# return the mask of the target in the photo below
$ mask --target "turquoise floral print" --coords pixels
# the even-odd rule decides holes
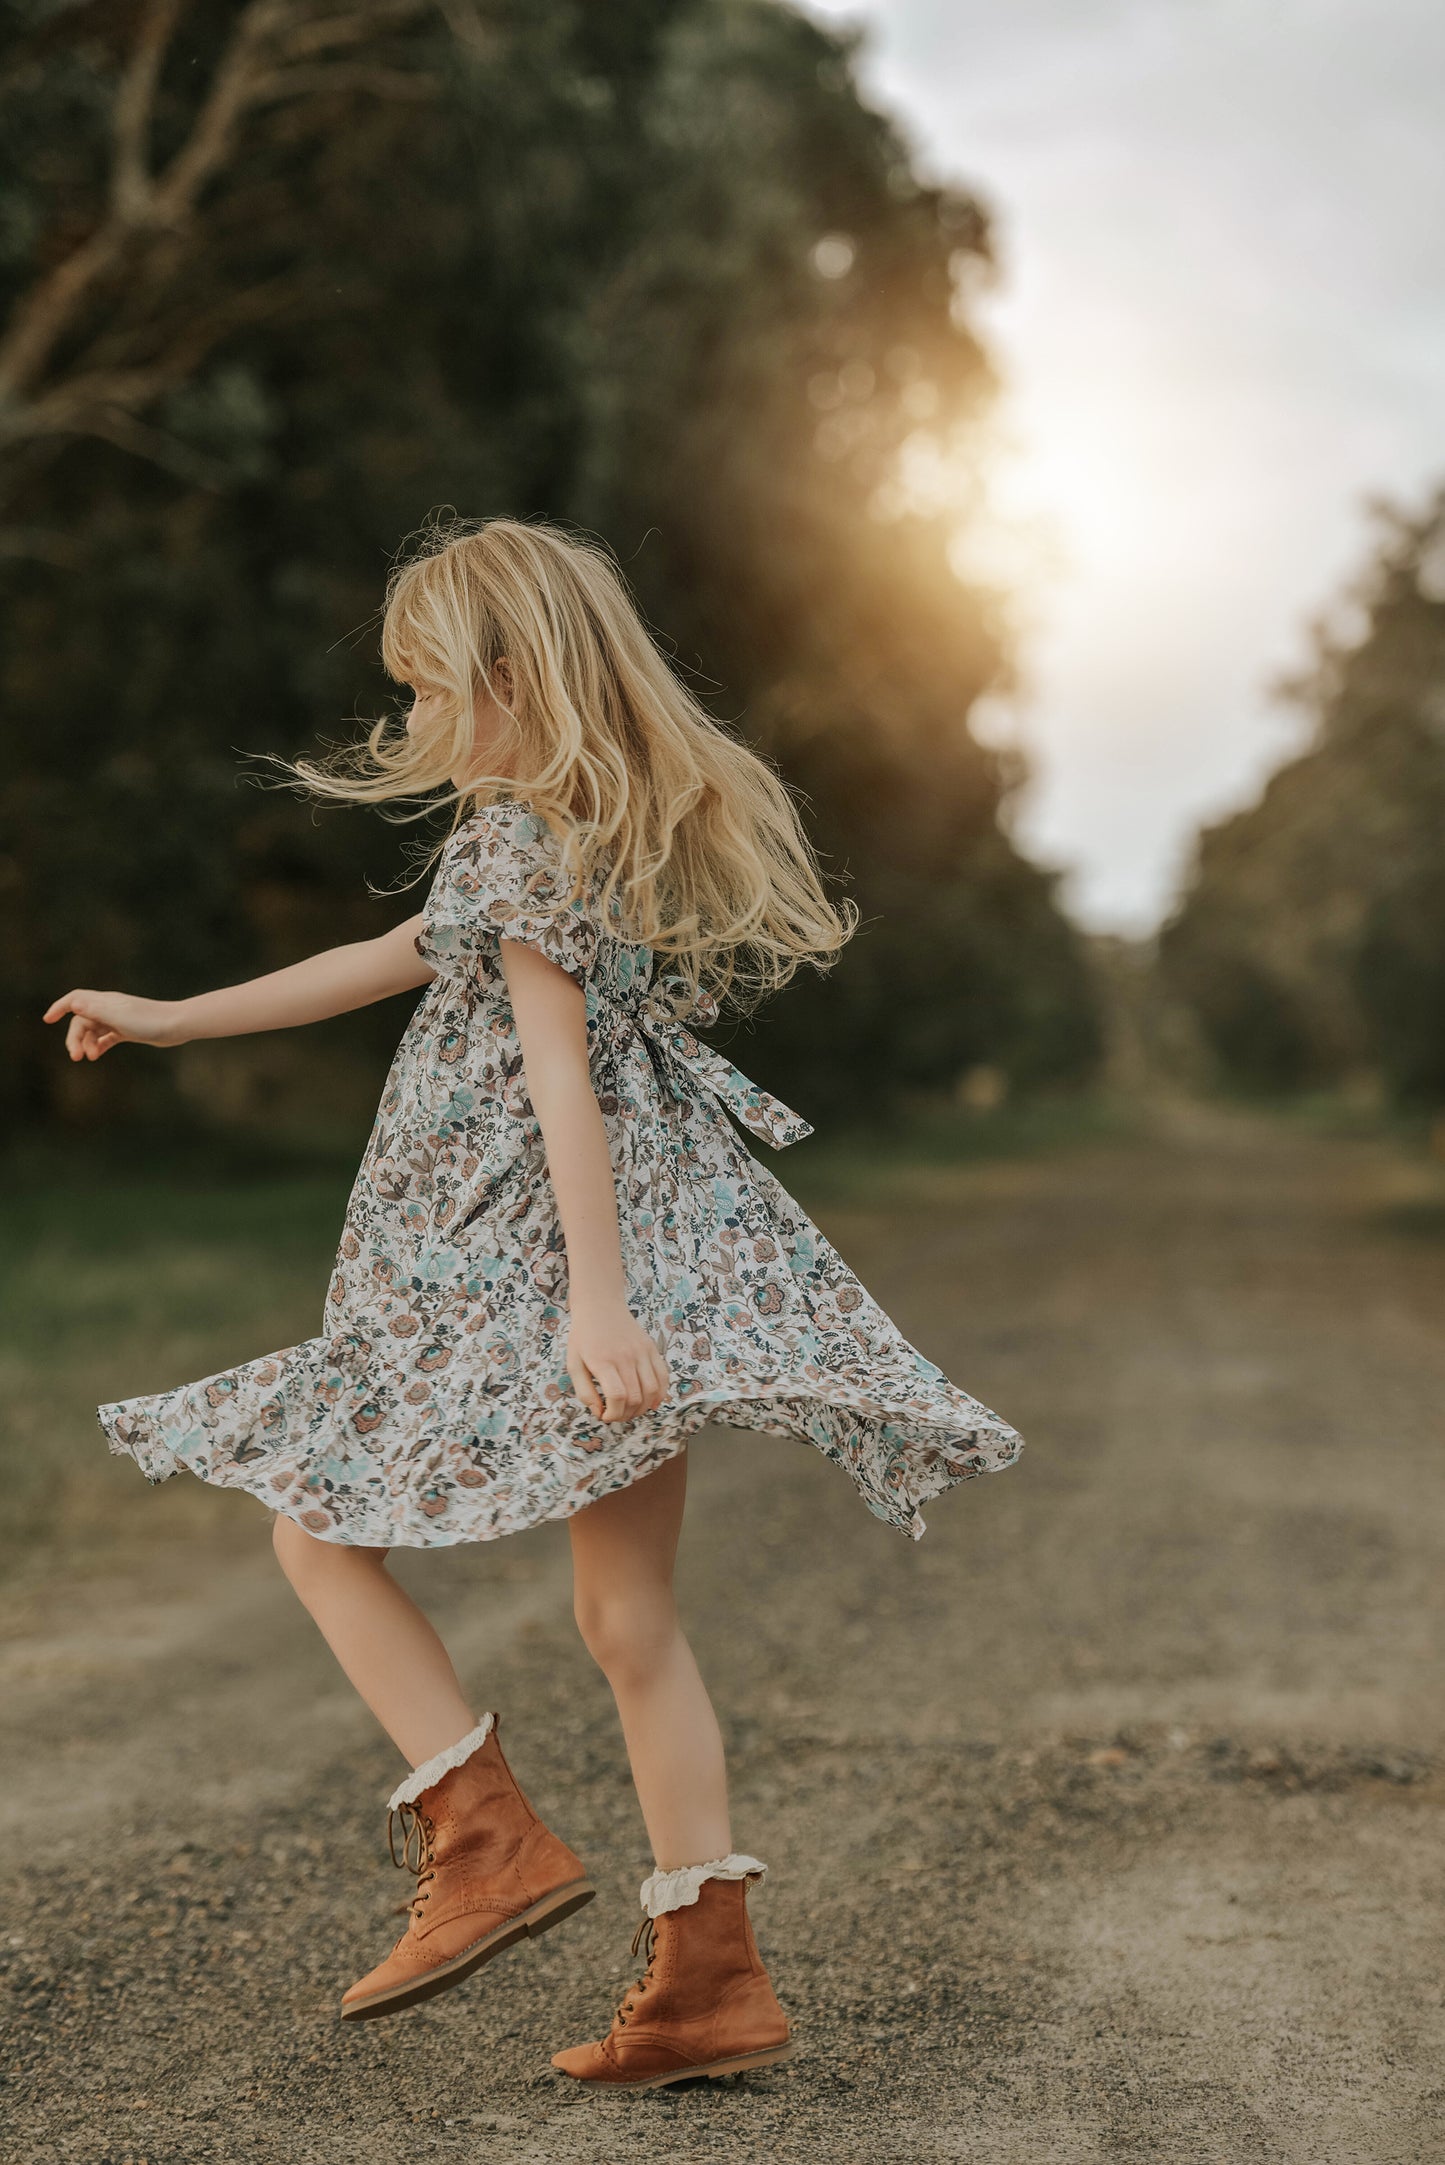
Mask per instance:
[[[320,1538],[346,1544],[426,1547],[489,1539],[574,1512],[656,1468],[707,1422],[805,1439],[848,1473],[872,1512],[915,1537],[923,1531],[920,1504],[953,1483],[1012,1463],[1021,1437],[911,1347],[776,1178],[746,1149],[732,1120],[777,1147],[807,1136],[810,1127],[694,1036],[717,1012],[656,971],[651,950],[620,940],[593,897],[571,899],[557,838],[524,804],[503,802],[474,813],[448,841],[425,906],[416,948],[435,971],[395,1055],[348,1207],[319,1335],[199,1382],[97,1409],[113,1450],[131,1454],[154,1482],[186,1469],[217,1485],[246,1489]],[[536,946],[585,988],[592,1077],[612,1147],[631,1306],[665,1351],[673,1386],[662,1407],[615,1426],[597,1421],[578,1400],[566,1370],[567,1256],[498,953],[502,936]]]

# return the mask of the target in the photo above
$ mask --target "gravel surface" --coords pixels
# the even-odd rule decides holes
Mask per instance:
[[[387,2023],[343,2029],[337,1995],[390,1944],[403,1884],[386,1863],[382,1803],[398,1764],[344,1688],[271,1562],[264,1521],[246,1498],[203,1547],[167,1548],[121,1572],[11,1590],[6,1661],[5,2165],[393,2165],[400,2161],[977,2161],[985,2165],[1430,2161],[1445,2157],[1440,1527],[1445,1215],[1429,1174],[1376,1144],[1179,1111],[1136,1141],[934,1175],[891,1209],[822,1212],[830,1232],[918,1344],[1022,1427],[1030,1446],[1016,1468],[935,1501],[919,1546],[871,1520],[844,1479],[804,1446],[724,1432],[694,1444],[684,1598],[732,1752],[736,1842],[773,1866],[752,1912],[799,2047],[786,2069],[638,2097],[593,2097],[549,2071],[550,2051],[598,2032],[635,1967],[627,1952],[646,1855],[609,1698],[571,1629],[564,1530],[405,1560],[537,1803],[594,1867],[600,1898],[557,1934],[510,1952],[462,1989]]]

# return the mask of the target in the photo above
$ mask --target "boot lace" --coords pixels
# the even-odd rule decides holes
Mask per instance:
[[[414,1873],[417,1878],[417,1891],[409,1901],[398,1906],[396,1913],[419,1918],[430,1895],[430,1883],[436,1877],[433,1846],[436,1824],[416,1803],[405,1802],[388,1810],[387,1833],[389,1855],[394,1866]],[[397,1826],[401,1828],[401,1854],[397,1852]]]
[[[645,1965],[642,1975],[626,1987],[618,2003],[614,2019],[618,2026],[625,2026],[628,2016],[634,2011],[633,1994],[645,1989],[651,1979],[652,1967],[656,1949],[656,1938],[651,1917],[645,1913],[631,1941],[631,1952],[634,1958],[641,1955]]]

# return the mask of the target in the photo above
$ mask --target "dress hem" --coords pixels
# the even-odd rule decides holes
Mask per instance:
[[[619,1493],[681,1453],[698,1431],[710,1423],[805,1442],[847,1473],[871,1513],[915,1541],[927,1530],[919,1507],[962,1482],[1011,1467],[1025,1446],[1023,1437],[982,1405],[976,1431],[966,1442],[959,1432],[915,1414],[905,1417],[914,1428],[935,1428],[951,1455],[950,1463],[918,1467],[907,1485],[884,1495],[858,1479],[853,1467],[800,1425],[743,1418],[745,1412],[759,1413],[781,1400],[883,1420],[900,1418],[892,1408],[852,1403],[852,1393],[826,1399],[781,1377],[773,1388],[701,1395],[674,1411],[667,1432],[634,1453],[623,1480],[614,1478],[623,1468],[613,1454],[599,1455],[597,1487],[571,1488],[553,1506],[508,1523],[429,1530],[395,1522],[353,1533],[333,1523],[327,1528],[306,1525],[306,1502],[267,1494],[263,1462],[238,1470],[235,1478],[220,1480],[191,1466],[167,1444],[151,1416],[130,1412],[124,1400],[98,1406],[97,1418],[113,1455],[132,1459],[153,1487],[183,1472],[214,1486],[251,1494],[275,1515],[288,1517],[316,1538],[337,1545],[425,1549],[487,1543],[550,1521],[568,1519],[606,1495]],[[116,1430],[122,1416],[132,1425],[132,1441],[124,1441]]]

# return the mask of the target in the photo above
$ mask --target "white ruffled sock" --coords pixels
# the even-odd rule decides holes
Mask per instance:
[[[664,1870],[658,1869],[643,1883],[640,1892],[641,1907],[653,1919],[698,1902],[700,1886],[709,1879],[739,1880],[755,1877],[760,1881],[766,1876],[767,1866],[755,1858],[734,1853],[724,1858],[705,1863]]]
[[[393,1810],[403,1804],[415,1802],[419,1796],[447,1773],[460,1766],[483,1745],[495,1726],[496,1716],[489,1711],[473,1729],[453,1744],[424,1762],[403,1779],[389,1799],[388,1809]]]

